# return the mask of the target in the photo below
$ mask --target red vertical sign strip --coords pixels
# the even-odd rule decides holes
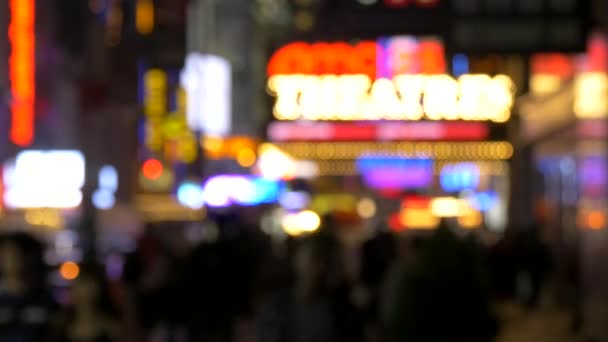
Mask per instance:
[[[10,0],[11,19],[9,29],[9,39],[12,47],[9,63],[9,69],[13,99],[11,107],[12,115],[10,138],[13,143],[20,146],[27,146],[32,144],[34,135],[35,91],[36,87],[35,72],[35,0]]]

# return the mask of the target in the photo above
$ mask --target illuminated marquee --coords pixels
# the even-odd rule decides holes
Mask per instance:
[[[449,120],[460,120],[505,122],[510,118],[514,97],[514,86],[512,80],[503,74],[493,77],[486,75],[463,75],[456,79],[445,74],[445,63],[442,44],[434,40],[420,41],[407,37],[381,38],[376,42],[364,42],[352,47],[344,43],[324,44],[293,43],[281,49],[271,58],[268,68],[268,89],[277,99],[272,113],[279,120]]]
[[[405,74],[440,74],[445,72],[446,64],[443,46],[440,41],[433,39],[420,40],[409,36],[382,37],[376,41],[364,41],[352,46],[344,42],[333,43],[320,43],[310,44],[301,42],[291,43],[280,49],[271,57],[267,70],[268,76],[301,74],[308,75],[367,75],[370,79],[383,78],[391,78],[396,75]]]
[[[18,146],[28,146],[33,142],[34,136],[35,94],[36,90],[35,69],[35,0],[11,0],[9,4],[11,13],[11,20],[9,28],[9,37],[12,48],[9,63],[12,96],[13,96],[11,107],[12,113],[12,121],[10,133],[10,140]]]
[[[319,76],[297,75],[276,75],[269,80],[269,88],[277,99],[272,113],[279,120],[417,120],[425,119],[434,120],[465,120],[506,122],[510,117],[513,100],[513,83],[507,76],[501,75],[492,78],[486,75],[464,75],[456,79],[446,75],[400,75],[391,80],[382,78],[372,82],[366,75],[327,75]]]

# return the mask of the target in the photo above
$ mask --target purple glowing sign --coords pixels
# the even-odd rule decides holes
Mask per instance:
[[[433,161],[425,159],[409,159],[397,157],[386,157],[367,156],[360,158],[357,162],[357,168],[361,172],[365,184],[371,188],[384,190],[389,189],[417,189],[429,187],[433,181]]]
[[[583,158],[580,169],[580,176],[582,191],[585,196],[601,196],[604,194],[607,181],[607,166],[608,161],[605,157],[597,156]]]

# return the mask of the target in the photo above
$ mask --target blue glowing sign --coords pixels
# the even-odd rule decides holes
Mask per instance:
[[[458,191],[475,189],[479,185],[480,173],[478,166],[473,163],[457,163],[459,164],[449,165],[443,168],[440,175],[440,182],[444,191],[449,192],[458,192]]]
[[[263,204],[276,202],[283,190],[283,183],[276,181],[255,177],[235,175],[221,175],[210,178],[204,185],[202,190],[204,199],[206,204],[211,207],[226,207],[233,205],[253,206]]]
[[[481,212],[485,212],[493,208],[498,202],[498,195],[493,192],[480,192],[472,195],[469,199],[469,203],[473,208],[478,210]]]

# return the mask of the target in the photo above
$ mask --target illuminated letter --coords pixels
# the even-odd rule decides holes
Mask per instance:
[[[438,75],[434,76],[430,76],[426,82],[424,96],[424,109],[427,118],[431,120],[438,120],[442,119],[451,120],[457,119],[458,114],[457,107],[458,83],[451,77],[447,75]]]
[[[371,85],[371,81],[367,75],[345,75],[338,78],[338,90],[337,107],[340,114],[340,118],[344,120],[361,120],[365,118],[366,112],[364,106],[369,100],[368,91]]]
[[[484,96],[484,89],[491,80],[489,76],[485,75],[463,75],[459,78],[460,88],[460,96],[458,105],[458,109],[461,119],[466,120],[481,120],[485,119],[487,107],[484,104],[485,100]]]
[[[397,95],[394,83],[390,80],[385,78],[382,78],[375,81],[372,87],[371,94],[371,99],[369,113],[374,116],[368,119],[402,119],[405,115],[400,105],[400,101]]]
[[[409,120],[420,120],[423,115],[423,108],[421,102],[422,95],[424,90],[427,76],[421,75],[402,75],[395,77],[394,81],[401,96],[401,100],[406,117]]]
[[[277,98],[273,112],[275,117],[280,120],[296,120],[301,115],[298,104],[298,97],[300,90],[300,86],[302,79],[306,76],[296,75],[277,75],[271,77],[268,84],[269,90],[275,94]]]
[[[487,109],[487,117],[485,118],[496,122],[505,122],[509,119],[513,102],[514,87],[513,83],[509,77],[504,75],[497,75],[489,81],[487,85],[483,88],[484,94],[488,108]]]

